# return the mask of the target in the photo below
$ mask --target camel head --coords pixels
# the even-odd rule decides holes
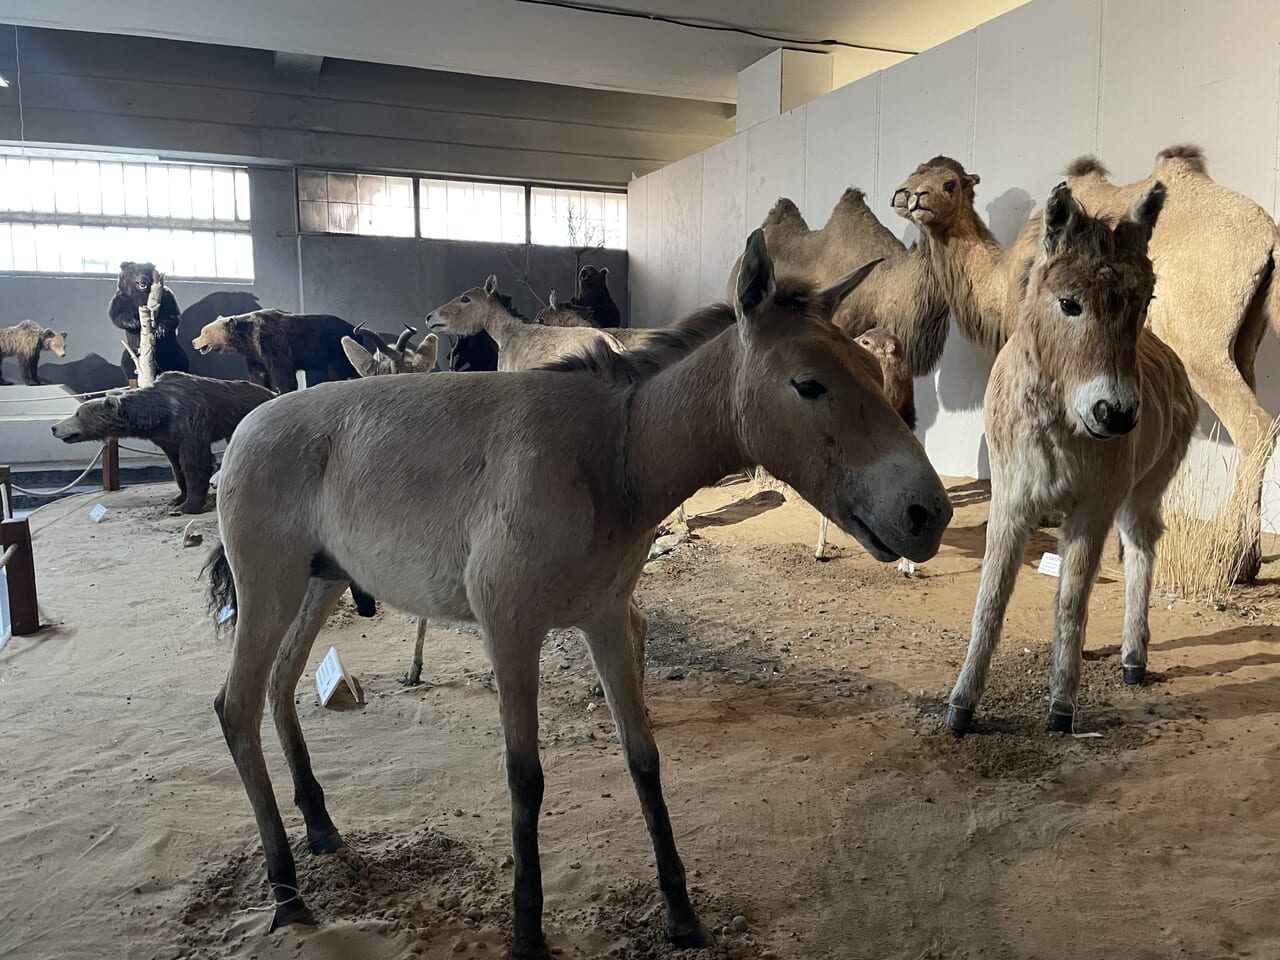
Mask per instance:
[[[793,488],[881,561],[933,556],[951,514],[950,502],[921,447],[884,395],[880,371],[874,359],[830,320],[835,310],[880,261],[873,261],[821,289],[807,280],[775,276],[762,229],[751,234],[733,293],[739,341],[731,407],[744,454]]]
[[[426,318],[429,329],[438,332],[445,332],[455,336],[474,336],[486,330],[490,322],[516,316],[509,298],[499,293],[496,274],[490,274],[483,286],[470,288],[455,298],[432,311]]]
[[[1028,348],[1042,377],[1052,383],[1074,429],[1099,441],[1127,434],[1138,424],[1140,383],[1138,345],[1155,285],[1154,269],[1148,255],[1148,243],[1165,199],[1165,186],[1156,181],[1118,224],[1089,215],[1075,200],[1065,182],[1053,190],[1043,213],[1039,248],[1029,268],[1017,328],[1029,338]]]
[[[912,221],[923,230],[933,234],[945,233],[965,206],[972,209],[974,201],[974,188],[980,181],[979,175],[967,173],[959,162],[945,156],[940,155],[918,166],[893,195],[892,206],[899,215]]]

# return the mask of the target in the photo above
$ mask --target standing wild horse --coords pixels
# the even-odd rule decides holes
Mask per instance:
[[[921,562],[935,554],[953,509],[922,448],[885,399],[873,360],[830,322],[831,312],[868,271],[861,270],[824,289],[776,279],[761,231],[750,236],[734,304],[711,306],[654,335],[646,349],[618,355],[604,342],[546,369],[518,373],[381,377],[325,385],[280,397],[243,421],[224,458],[218,507],[222,545],[211,559],[211,603],[238,607],[231,666],[214,705],[259,826],[276,907],[272,925],[315,921],[297,886],[295,865],[264,761],[259,730],[269,678],[273,713],[313,852],[332,852],[343,845],[312,771],[294,704],[295,687],[315,638],[346,584],[354,580],[405,612],[479,622],[496,678],[512,808],[515,958],[546,958],[537,827],[544,786],[538,751],[539,654],[549,628],[581,628],[618,729],[653,844],[670,939],[683,947],[704,945],[707,936],[693,911],[660,784],[658,752],[648,720],[636,662],[645,626],[631,600],[657,525],[683,497],[729,473],[758,463],[790,485],[883,561],[904,555]],[[395,511],[353,509],[352,504],[404,502],[427,490],[466,489],[469,495],[435,523],[407,525]]]

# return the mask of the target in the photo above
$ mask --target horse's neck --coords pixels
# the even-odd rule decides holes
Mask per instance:
[[[486,318],[484,325],[485,330],[495,342],[500,350],[505,347],[524,324],[522,320],[504,309],[500,308],[490,312]]]
[[[636,506],[637,522],[646,527],[654,527],[695,491],[749,465],[736,430],[733,413],[734,379],[740,345],[737,332],[731,329],[640,385],[632,397],[624,443],[624,476]]]

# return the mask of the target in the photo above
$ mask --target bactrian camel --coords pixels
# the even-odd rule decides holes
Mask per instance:
[[[1181,361],[1144,323],[1156,281],[1147,248],[1166,196],[1158,181],[1140,195],[1131,212],[1117,223],[1087,214],[1064,183],[1054,190],[1037,225],[1038,247],[1020,297],[1018,321],[996,359],[985,394],[984,418],[991,459],[992,497],[981,579],[966,662],[950,698],[947,725],[960,736],[968,729],[983,689],[1031,528],[1046,511],[1064,515],[1059,534],[1060,576],[1056,600],[1049,729],[1069,732],[1073,728],[1090,594],[1109,529],[1117,522],[1122,537],[1126,590],[1121,662],[1123,682],[1140,685],[1145,676],[1149,636],[1148,615],[1155,545],[1162,532],[1161,497],[1184,457],[1196,425],[1198,406]]]
[[[272,925],[312,922],[263,756],[260,728],[267,691],[313,852],[330,853],[343,846],[313,772],[295,708],[295,688],[314,641],[346,583],[354,579],[401,610],[479,623],[496,679],[512,813],[514,958],[547,960],[537,824],[545,785],[538,750],[539,655],[548,629],[581,628],[614,718],[651,837],[670,940],[682,947],[701,947],[708,939],[690,901],[660,781],[658,755],[636,669],[632,597],[658,524],[681,499],[728,473],[760,462],[883,560],[934,556],[953,509],[920,444],[885,400],[871,359],[829,320],[857,276],[823,289],[775,277],[762,232],[751,234],[734,304],[711,305],[654,337],[647,349],[618,355],[599,341],[579,356],[536,371],[375,377],[319,386],[266,403],[243,421],[226,451],[218,509],[222,545],[211,558],[211,603],[237,608],[230,668],[214,706],[258,823],[275,907]],[[432,523],[405,523],[399,512],[352,505],[411,502],[425,491],[466,491]]]
[[[1245,512],[1237,580],[1253,579],[1260,566],[1260,499],[1265,456],[1247,457],[1268,434],[1270,418],[1256,400],[1255,356],[1269,323],[1280,331],[1280,285],[1274,280],[1280,233],[1268,213],[1252,201],[1214,182],[1208,175],[1202,151],[1195,146],[1174,146],[1160,152],[1152,175],[1128,185],[1111,184],[1106,169],[1094,157],[1082,157],[1068,166],[1068,183],[1078,202],[1093,215],[1120,218],[1158,179],[1168,188],[1167,202],[1149,245],[1157,280],[1148,320],[1153,331],[1181,358],[1193,387],[1223,424],[1240,454],[1242,467],[1231,502]],[[1022,279],[1036,248],[1041,216],[1034,216],[1012,247],[1004,251],[974,209],[974,189],[980,179],[951,158],[941,156],[919,166],[895,194],[895,208],[918,225],[928,244],[933,272],[963,333],[994,356],[1017,323]],[[1256,473],[1242,469],[1247,459],[1259,464]]]
[[[847,188],[821,230],[811,230],[793,201],[780,197],[761,225],[779,268],[821,284],[828,283],[873,259],[884,260],[835,314],[835,323],[855,337],[876,326],[895,334],[906,348],[907,363],[915,377],[931,373],[941,356],[949,328],[948,306],[932,273],[926,249],[928,241],[923,237],[907,249],[880,221],[868,207],[862,189]],[[735,263],[727,286],[731,297],[738,267]]]

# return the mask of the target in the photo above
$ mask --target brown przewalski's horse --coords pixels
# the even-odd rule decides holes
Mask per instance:
[[[657,525],[683,497],[736,470],[759,464],[799,492],[881,560],[931,558],[953,513],[949,499],[920,445],[885,399],[872,359],[831,323],[830,314],[867,271],[857,272],[824,289],[776,280],[763,235],[756,230],[749,240],[734,305],[713,305],[656,334],[646,349],[619,355],[603,344],[546,369],[523,372],[386,376],[324,385],[279,398],[250,415],[236,432],[223,461],[219,508],[222,545],[211,558],[211,604],[237,606],[233,660],[214,706],[257,818],[276,907],[272,925],[316,922],[297,887],[295,864],[262,754],[260,723],[267,691],[313,851],[330,853],[343,845],[312,771],[294,704],[295,687],[320,628],[351,579],[404,612],[478,622],[495,673],[512,809],[515,958],[546,958],[537,826],[544,786],[538,748],[538,656],[549,628],[580,627],[614,717],[653,844],[670,940],[682,946],[703,946],[708,938],[692,907],[660,783],[658,750],[647,717],[635,652],[642,642],[632,600]],[[467,490],[457,506],[431,523],[406,524],[396,512],[351,505],[408,502],[429,490]]]

